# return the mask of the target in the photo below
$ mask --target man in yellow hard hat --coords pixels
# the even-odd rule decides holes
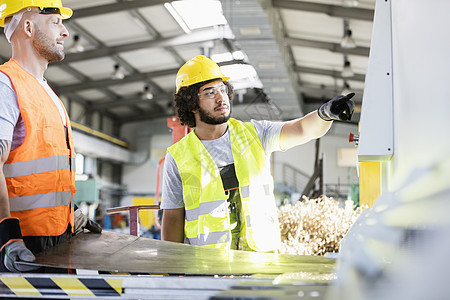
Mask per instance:
[[[0,247],[2,258],[0,262],[0,272],[17,272],[36,271],[37,268],[26,264],[35,260],[35,254],[69,239],[73,233],[81,232],[85,228],[100,233],[102,228],[90,220],[78,209],[74,209],[72,198],[75,191],[74,149],[70,121],[61,101],[48,85],[43,75],[49,63],[64,59],[64,39],[70,35],[61,20],[71,18],[72,10],[62,6],[61,0],[0,0],[0,26],[4,26],[4,33],[12,48],[12,58],[0,67]]]
[[[230,117],[233,88],[216,63],[204,56],[196,56],[181,67],[176,77],[176,93],[174,97],[174,105],[181,122],[195,130],[169,148],[166,156],[163,180],[161,209],[164,209],[162,224],[162,240],[182,242],[208,247],[266,252],[276,250],[280,244],[280,236],[276,206],[273,193],[273,180],[270,173],[270,156],[273,151],[282,151],[321,137],[329,130],[333,120],[350,120],[353,113],[354,103],[351,99],[354,94],[337,96],[314,111],[301,118],[285,122],[256,121],[242,122]]]

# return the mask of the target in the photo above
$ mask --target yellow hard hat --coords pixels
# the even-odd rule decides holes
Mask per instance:
[[[62,19],[67,19],[71,17],[73,13],[72,9],[62,6],[61,0],[0,0],[0,27],[4,27],[5,18],[14,14],[18,12],[24,8],[31,7],[38,7],[42,9],[45,8],[59,8]]]
[[[224,75],[220,69],[220,68],[215,62],[203,55],[199,55],[201,56],[196,56],[185,63],[179,70],[177,74],[176,81],[176,94],[181,87],[185,87],[190,86],[197,83],[207,81],[213,79],[222,79],[225,83],[229,78]]]

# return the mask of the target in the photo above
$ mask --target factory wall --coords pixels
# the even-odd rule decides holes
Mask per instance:
[[[69,114],[70,118],[72,122],[80,123],[85,125],[92,129],[103,132],[103,133],[114,136],[116,135],[114,129],[114,123],[112,119],[105,116],[101,116],[99,112],[92,112],[88,111],[79,103],[75,101],[71,101],[63,95],[60,98]]]
[[[338,151],[343,148],[354,149],[355,145],[348,142],[348,136],[350,132],[357,133],[357,126],[334,122],[333,126],[327,134],[320,139],[319,156],[324,158],[324,182],[329,188],[329,193],[332,189],[339,188],[342,193],[347,189],[349,185],[358,183],[358,177],[356,165],[357,159],[356,152],[354,152],[354,156],[349,159],[355,163],[351,166],[340,166],[338,160]],[[308,174],[312,175],[314,171],[315,155],[315,139],[303,145],[291,149],[284,152],[275,152],[273,156],[274,160],[273,174],[276,182],[280,182],[283,177],[283,172],[282,165],[287,164]],[[324,192],[327,194],[327,187]]]
[[[171,134],[162,135],[158,134],[150,137],[149,156],[140,161],[137,161],[133,164],[128,164],[124,166],[122,183],[128,186],[128,192],[135,194],[154,194],[156,189],[157,169],[160,159],[164,157],[166,152],[167,147],[171,145]]]
[[[132,162],[124,165],[123,169],[122,184],[126,186],[128,195],[122,198],[122,205],[131,205],[134,197],[154,197],[156,190],[158,163],[165,156],[166,150],[172,143],[172,138],[170,130],[167,126],[166,118],[151,121],[126,124],[122,129],[121,136],[126,137],[127,141],[133,146],[130,150],[135,154]]]

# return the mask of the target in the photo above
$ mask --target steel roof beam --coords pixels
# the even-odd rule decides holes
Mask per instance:
[[[178,68],[169,69],[144,73],[137,73],[126,76],[124,79],[119,80],[113,79],[91,80],[86,80],[81,83],[66,85],[55,86],[54,89],[57,94],[68,94],[80,92],[80,91],[90,89],[97,89],[104,88],[110,86],[117,85],[139,81],[147,81],[151,78],[177,74]],[[234,60],[227,62],[219,63],[219,66],[221,66],[239,63],[245,63],[240,60]]]
[[[187,35],[185,34],[177,36],[165,38],[161,38],[153,40],[140,42],[108,47],[104,46],[96,49],[86,51],[79,53],[67,54],[63,62],[55,62],[54,65],[92,59],[106,56],[110,56],[124,52],[137,50],[145,48],[160,47],[170,47],[204,42],[206,41],[226,39],[234,39],[234,36],[230,30],[225,31],[225,33],[214,29],[208,29],[206,30],[197,31]]]
[[[58,86],[54,88],[55,92],[60,95],[76,93],[82,90],[92,89],[96,89],[110,86],[115,85],[119,85],[139,81],[144,81],[150,78],[176,74],[179,68],[173,68],[173,69],[144,73],[140,73],[134,74],[127,76],[123,79],[119,80],[111,79],[105,79],[94,81],[88,81],[80,83],[62,86]]]
[[[305,94],[304,98],[316,98],[325,97],[326,99],[325,101],[330,99],[340,94],[341,94],[341,89],[326,87],[328,88],[323,88],[319,86],[309,85],[303,85],[299,84],[299,88],[301,92]],[[361,103],[362,101],[363,90],[350,88],[350,90],[354,92],[356,94],[355,95],[352,99],[357,103]],[[313,97],[306,95],[314,95]]]
[[[90,107],[94,110],[101,110],[106,109],[123,106],[127,106],[146,103],[148,104],[150,102],[155,103],[159,101],[166,101],[170,100],[168,96],[157,96],[150,100],[146,100],[142,99],[138,94],[130,98],[123,98],[119,100],[113,101],[98,101],[99,103],[94,104]]]
[[[143,114],[138,115],[134,115],[120,118],[120,122],[123,124],[126,123],[142,121],[146,121],[159,118],[164,118],[171,117],[174,115],[169,113],[158,111],[160,112],[151,112]]]
[[[293,46],[297,46],[315,48],[327,49],[333,52],[347,54],[355,55],[364,56],[368,57],[370,52],[370,47],[358,47],[351,49],[343,48],[337,43],[318,41],[296,38],[289,37],[285,37],[285,41],[288,45]]]
[[[330,5],[314,3],[300,1],[282,0],[272,0],[272,7],[279,9],[286,9],[306,11],[312,12],[323,13],[335,17],[355,19],[369,21],[373,21],[374,11],[370,9],[354,8],[345,7],[334,5]]]
[[[80,9],[76,9],[73,14],[76,19],[110,13],[119,12],[147,7],[151,6],[160,5],[168,2],[167,0],[163,1],[164,0],[135,0],[133,1],[125,1],[111,4],[88,7]],[[69,19],[64,22],[69,22],[73,19]]]
[[[340,71],[321,69],[306,67],[298,66],[294,66],[293,69],[294,72],[303,73],[307,73],[319,75],[329,76],[335,78],[341,78],[347,80],[358,81],[360,81],[364,82],[365,80],[365,75],[363,74],[359,74],[355,73],[354,76],[350,77],[343,77]]]
[[[83,90],[98,88],[105,88],[105,87],[147,80],[149,78],[171,75],[178,73],[178,68],[174,68],[172,69],[162,70],[160,71],[137,74],[130,75],[121,80],[107,79],[92,81],[87,81],[80,83],[62,86],[56,86],[54,89],[56,93],[62,95],[75,93],[79,92]],[[341,76],[340,72],[331,70],[327,70],[305,67],[298,66],[294,66],[293,69],[294,72],[310,73],[315,74],[329,76],[346,79]],[[347,79],[349,80],[358,81],[364,81],[366,77],[362,74],[355,74],[355,76]],[[221,63],[219,65],[225,65],[228,63]],[[118,101],[116,101],[112,102],[107,102],[112,104]],[[234,61],[235,64],[240,61]]]

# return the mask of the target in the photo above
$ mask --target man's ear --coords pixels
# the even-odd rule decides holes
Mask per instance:
[[[32,35],[34,30],[34,25],[32,21],[27,19],[23,22],[22,28],[26,36],[31,38]]]

